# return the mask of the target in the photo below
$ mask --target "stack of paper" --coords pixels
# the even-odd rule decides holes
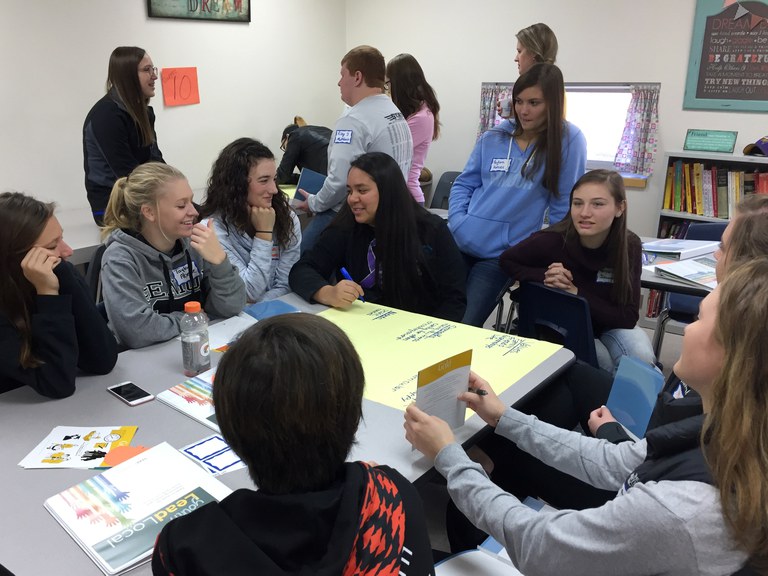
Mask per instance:
[[[189,513],[208,503],[221,500],[231,493],[230,489],[168,444],[162,443],[127,461],[46,500],[45,507],[68,532],[105,574],[120,574],[149,559],[157,537],[164,526],[173,519]]]

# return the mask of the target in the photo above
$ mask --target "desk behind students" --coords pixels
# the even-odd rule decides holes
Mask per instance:
[[[67,566],[66,572],[80,575],[99,574],[99,570],[42,506],[45,499],[96,474],[93,470],[25,470],[16,465],[55,425],[138,425],[133,445],[152,446],[164,440],[179,448],[209,435],[212,431],[157,400],[130,408],[106,392],[106,386],[124,381],[132,381],[155,395],[183,381],[180,344],[176,339],[152,347],[122,352],[113,373],[105,376],[85,376],[78,378],[76,394],[63,400],[46,401],[27,388],[18,389],[0,396],[0,412],[5,434],[4,442],[0,443],[0,475],[3,479],[6,524],[5,537],[0,538],[0,562],[19,574],[50,574],[63,573],[61,566]],[[357,443],[349,455],[348,460],[371,460],[394,467],[410,481],[420,481],[432,468],[431,463],[410,448],[403,435],[403,412],[369,400],[363,400],[363,419],[357,434]],[[522,378],[503,395],[505,401],[513,404],[571,363],[574,355],[562,348]],[[233,489],[253,487],[245,469],[220,476],[222,481]],[[474,417],[456,432],[460,441],[469,443],[484,426],[480,418]],[[309,305],[291,293],[282,299],[308,312],[317,312],[325,307]],[[28,554],[27,547],[32,541],[55,553]],[[139,575],[151,573],[149,565],[145,564],[132,573]],[[221,355],[213,352],[212,365],[217,365]]]

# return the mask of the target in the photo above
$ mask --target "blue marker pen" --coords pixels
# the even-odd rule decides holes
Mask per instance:
[[[340,271],[343,277],[348,280],[354,282],[353,278],[351,276],[345,267],[340,267]],[[365,302],[364,298],[360,296],[359,295],[358,300]]]

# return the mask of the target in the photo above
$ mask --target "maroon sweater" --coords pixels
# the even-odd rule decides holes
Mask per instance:
[[[594,333],[596,338],[605,331],[618,328],[632,329],[639,319],[640,292],[640,280],[642,269],[641,242],[638,236],[628,230],[627,237],[630,282],[632,288],[630,301],[622,305],[612,299],[613,283],[609,280],[613,267],[606,244],[596,249],[586,248],[576,241],[567,245],[563,234],[544,230],[536,233],[514,246],[507,249],[500,258],[500,266],[516,281],[544,282],[544,273],[552,262],[559,262],[573,274],[573,284],[578,288],[578,295],[584,297],[589,303]]]

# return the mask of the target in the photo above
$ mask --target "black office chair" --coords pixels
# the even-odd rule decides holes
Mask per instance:
[[[448,202],[451,188],[456,178],[459,176],[460,172],[452,171],[448,171],[443,173],[437,185],[429,207],[431,208],[444,209],[448,209]]]
[[[589,306],[588,302],[582,297],[538,283],[521,282],[518,292],[518,334],[523,337],[534,338],[560,344],[572,351],[577,358],[599,369],[596,352]]]
[[[672,293],[668,293],[666,302],[657,319],[653,340],[653,348],[655,356],[659,359],[668,320],[673,320],[687,324],[692,323],[697,317],[700,303],[702,299],[701,297]],[[720,240],[728,222],[720,223],[691,223],[684,238],[690,240]]]
[[[92,256],[87,269],[86,276],[86,280],[92,297],[95,303],[98,304],[102,302],[101,279],[100,280],[101,271],[101,267],[103,255],[106,248],[106,244],[101,244],[96,249]]]

